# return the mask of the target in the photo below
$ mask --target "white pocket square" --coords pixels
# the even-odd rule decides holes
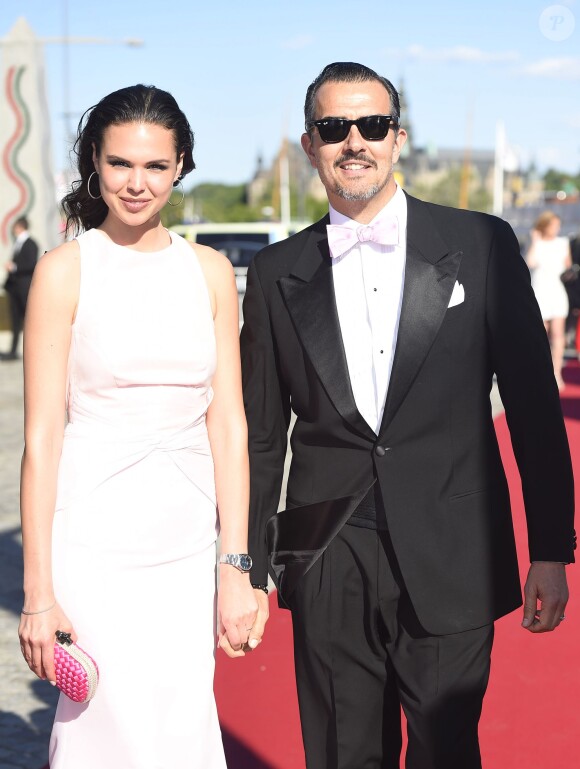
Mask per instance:
[[[454,286],[450,300],[448,306],[450,308],[460,304],[464,302],[465,298],[465,291],[463,285],[456,281]]]

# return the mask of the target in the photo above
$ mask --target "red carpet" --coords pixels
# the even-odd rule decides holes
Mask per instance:
[[[579,564],[566,568],[571,597],[566,610],[566,619],[555,633],[534,636],[520,628],[521,611],[505,617],[498,622],[492,664],[492,676],[484,707],[480,733],[484,766],[494,769],[574,769],[580,766],[580,624],[580,552],[576,551]],[[503,417],[496,421],[496,428],[510,487],[522,582],[528,569],[528,558],[523,503],[517,468],[512,453],[506,421]],[[575,478],[580,479],[580,366],[576,362],[568,364],[563,375],[567,385],[561,399],[571,449]],[[579,509],[580,489],[576,479],[576,508]]]
[[[580,764],[580,571],[579,565],[567,569],[571,595],[566,620],[555,633],[535,636],[520,628],[521,615],[519,611],[497,622],[491,681],[484,707],[480,730],[484,769],[576,769]],[[266,638],[258,651],[238,660],[230,660],[221,653],[217,655],[216,692],[229,766],[233,769],[304,769],[292,659],[291,619],[289,613],[278,609],[273,595]],[[509,482],[523,580],[528,567],[524,512],[519,479],[504,416],[495,423]],[[576,476],[580,469],[580,366],[572,362],[565,370],[566,389],[561,394]]]
[[[288,611],[278,609],[275,593],[270,599],[271,614],[267,627],[267,635],[258,650],[238,659],[229,659],[220,651],[217,656],[215,691],[223,734],[228,766],[232,769],[304,769],[304,756],[301,738],[293,664],[291,615]]]

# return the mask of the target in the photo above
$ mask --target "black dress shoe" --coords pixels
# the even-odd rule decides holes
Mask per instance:
[[[5,361],[11,361],[18,360],[19,356],[15,353],[0,353],[0,360]]]

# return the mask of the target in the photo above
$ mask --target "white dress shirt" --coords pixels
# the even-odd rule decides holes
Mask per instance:
[[[383,414],[396,345],[403,293],[406,253],[407,202],[402,190],[398,185],[395,194],[385,207],[369,224],[374,224],[386,215],[396,215],[399,225],[399,243],[394,246],[385,246],[371,242],[357,243],[341,256],[332,260],[332,271],[337,308],[352,390],[358,410],[372,429],[378,434]],[[336,211],[330,206],[330,223],[357,227],[361,224]]]

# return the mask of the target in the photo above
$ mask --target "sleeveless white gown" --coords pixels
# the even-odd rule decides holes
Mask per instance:
[[[56,596],[79,635],[78,643],[98,662],[101,678],[95,698],[83,706],[60,696],[50,744],[50,769],[225,769],[225,760],[213,693],[215,638],[216,503],[213,464],[205,421],[212,395],[211,382],[216,363],[214,326],[206,283],[195,252],[187,242],[171,232],[171,245],[158,252],[143,253],[115,245],[101,230],[91,230],[78,237],[81,257],[81,285],[77,316],[73,328],[68,375],[67,424],[59,472],[57,501],[53,529],[53,570]]]
[[[559,237],[550,240],[540,240],[536,243],[534,257],[537,265],[532,272],[532,285],[539,305],[543,320],[550,320],[554,318],[566,318],[569,311],[569,302],[566,290],[560,278],[561,273],[566,269],[566,262],[569,252],[569,242],[567,238]]]

